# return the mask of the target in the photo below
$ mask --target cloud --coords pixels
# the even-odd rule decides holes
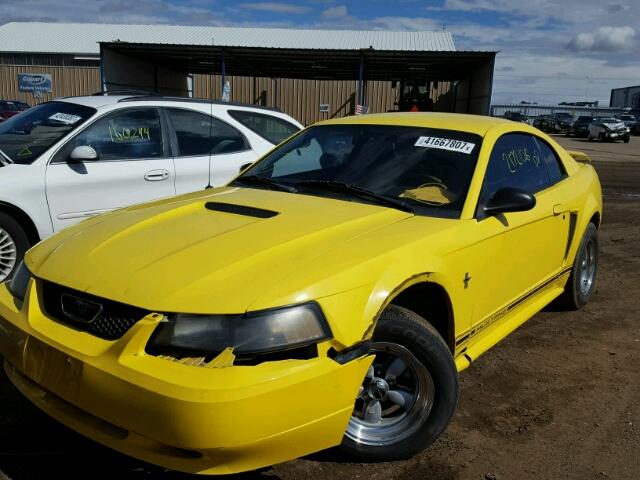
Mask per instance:
[[[337,6],[328,8],[321,13],[321,18],[329,20],[343,18],[348,16],[348,11],[346,6],[342,5]]]
[[[255,3],[243,3],[236,5],[240,8],[252,10],[275,12],[275,13],[296,14],[302,14],[311,12],[314,9],[307,7],[287,3],[273,2],[259,2]]]
[[[201,24],[216,25],[221,23],[221,18],[210,9],[194,4],[175,4],[168,0],[139,0],[133,3],[120,0],[108,0],[84,2],[69,2],[62,0],[23,0],[19,2],[6,2],[0,0],[0,24],[12,21],[81,22],[157,24]]]
[[[589,52],[611,52],[622,51],[630,49],[635,45],[635,30],[629,26],[614,27],[608,26],[598,27],[594,32],[580,33],[573,37],[568,44],[569,48],[576,51]]]

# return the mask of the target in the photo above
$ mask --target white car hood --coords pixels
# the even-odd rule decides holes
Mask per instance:
[[[622,122],[609,122],[605,123],[602,123],[602,125],[604,125],[612,129],[618,129],[626,127],[624,126],[626,125]]]

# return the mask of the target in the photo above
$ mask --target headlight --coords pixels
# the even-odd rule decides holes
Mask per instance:
[[[168,316],[166,322],[160,323],[150,338],[147,350],[154,353],[182,351],[197,354],[216,355],[228,347],[233,347],[235,355],[244,355],[271,352],[309,345],[319,341],[331,338],[331,331],[319,306],[315,302],[301,305],[253,312],[242,315],[213,315],[173,314]]]
[[[23,262],[21,262],[15,272],[13,277],[9,283],[8,286],[10,293],[20,300],[24,300],[26,294],[29,281],[31,277],[31,274]]]

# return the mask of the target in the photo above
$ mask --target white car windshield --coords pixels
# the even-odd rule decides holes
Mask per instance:
[[[31,108],[8,119],[0,124],[0,151],[2,156],[17,164],[30,164],[55,143],[68,133],[77,128],[95,113],[96,109],[68,102],[49,102]]]

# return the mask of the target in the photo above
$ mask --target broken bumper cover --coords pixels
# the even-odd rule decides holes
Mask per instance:
[[[143,349],[158,320],[146,318],[137,324],[120,340],[112,342],[99,339],[56,323],[42,313],[35,289],[27,298],[26,305],[19,305],[4,286],[0,284],[0,353],[5,359],[4,368],[14,385],[37,406],[67,426],[109,447],[142,460],[171,469],[192,473],[221,474],[240,472],[267,466],[334,446],[340,443],[351,413],[358,388],[371,362],[371,356],[358,357],[342,365],[327,357],[269,362],[254,366],[234,366],[223,368],[210,368],[190,366],[145,354]]]

